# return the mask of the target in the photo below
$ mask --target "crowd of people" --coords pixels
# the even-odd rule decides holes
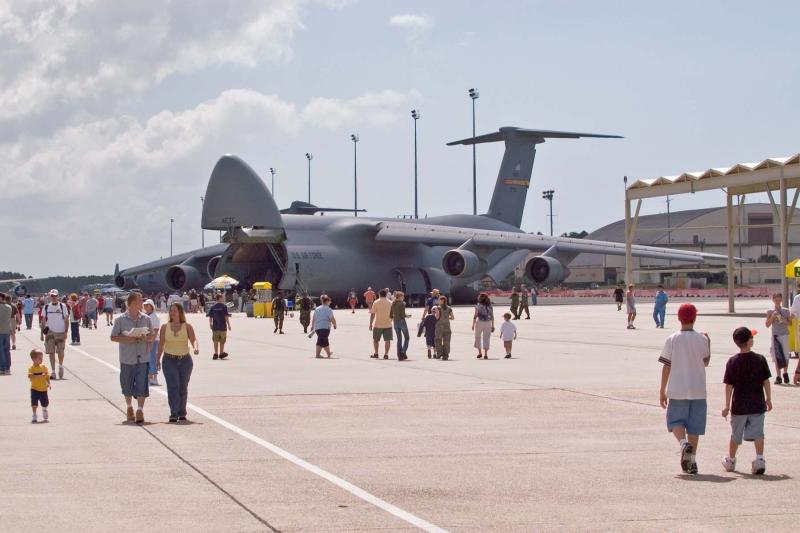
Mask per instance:
[[[0,374],[10,374],[11,350],[16,349],[15,332],[33,328],[33,316],[38,313],[44,350],[35,349],[30,352],[32,364],[28,372],[31,388],[32,423],[38,422],[38,407],[42,408],[42,421],[48,421],[49,391],[54,382],[64,378],[64,352],[68,332],[73,345],[80,345],[80,329],[97,329],[98,313],[102,310],[111,328],[110,340],[118,344],[121,392],[126,404],[126,419],[132,423],[145,423],[144,409],[150,386],[159,386],[158,373],[163,372],[169,404],[169,424],[187,420],[188,387],[194,364],[192,356],[200,353],[197,334],[185,315],[206,308],[204,294],[156,295],[154,301],[134,291],[125,300],[125,310],[114,319],[114,299],[111,295],[71,294],[62,297],[55,289],[37,300],[29,295],[16,299],[0,293]],[[674,435],[681,449],[680,469],[690,475],[698,472],[696,457],[700,436],[705,434],[707,413],[706,374],[711,355],[709,335],[695,331],[697,308],[691,304],[681,304],[677,313],[681,328],[667,338],[659,357],[662,367],[659,402],[666,411],[667,430]],[[448,296],[435,289],[426,297],[416,328],[410,328],[411,311],[404,292],[369,288],[362,295],[372,342],[371,359],[390,359],[391,345],[395,341],[397,361],[407,361],[412,331],[424,339],[427,358],[445,361],[450,359],[454,314]],[[725,406],[721,416],[731,416],[731,434],[728,452],[721,463],[726,471],[735,471],[737,450],[744,440],[754,442],[756,456],[751,465],[752,474],[764,474],[764,416],[772,409],[771,372],[765,356],[752,352],[754,331],[740,326],[731,335],[739,352],[728,360],[725,372]],[[514,288],[508,312],[503,313],[498,333],[493,302],[487,293],[479,293],[470,321],[478,359],[488,360],[492,337],[496,332],[503,343],[505,358],[511,358],[517,328],[513,321],[530,317],[527,290]],[[283,334],[289,308],[298,310],[302,331],[315,339],[315,358],[332,357],[331,332],[338,326],[329,295],[321,294],[318,306],[307,293],[297,297],[291,307],[281,293],[271,301],[275,334]],[[790,385],[789,366],[789,327],[800,315],[800,296],[795,298],[791,309],[783,306],[781,294],[775,293],[764,325],[771,330],[770,351],[776,373],[774,384]],[[231,308],[242,310],[246,296],[230,297],[230,303],[220,291],[206,310],[213,348],[212,360],[228,359],[225,347],[231,326]],[[635,287],[630,284],[625,292],[620,287],[613,295],[619,311],[624,302],[630,330],[637,314]],[[668,296],[660,285],[655,297],[653,316],[656,328],[664,328]],[[360,301],[352,289],[346,303],[353,314]],[[800,386],[800,361],[791,381]],[[163,325],[156,311],[166,308],[167,316]],[[49,355],[50,367],[43,361]]]

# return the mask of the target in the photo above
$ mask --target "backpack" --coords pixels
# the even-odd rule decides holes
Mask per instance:
[[[79,305],[75,304],[72,308],[73,318],[74,320],[78,320],[82,318],[82,313],[81,313]]]

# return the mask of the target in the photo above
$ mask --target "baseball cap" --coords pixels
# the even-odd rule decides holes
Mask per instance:
[[[697,314],[697,308],[693,304],[685,303],[679,307],[678,312],[678,318],[681,323],[691,323],[695,322]]]
[[[146,299],[143,303],[143,305],[149,305],[153,307],[155,309],[156,307],[154,301],[151,299]]]
[[[733,331],[733,339],[735,343],[739,346],[743,345],[755,336],[759,331],[745,327],[740,327]]]
[[[57,296],[59,295],[59,291],[56,289],[52,289],[49,291],[49,295],[53,296]]]

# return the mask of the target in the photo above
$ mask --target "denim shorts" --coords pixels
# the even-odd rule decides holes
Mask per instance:
[[[40,405],[46,409],[49,405],[49,399],[47,391],[38,391],[31,388],[31,405],[34,406]]]
[[[687,433],[691,435],[705,435],[707,412],[707,403],[706,399],[669,399],[666,416],[668,431],[672,431],[673,427],[682,427],[686,428]]]
[[[743,440],[749,441],[753,441],[764,438],[764,429],[765,413],[758,414],[736,415],[731,415],[731,423],[732,431],[731,440],[737,444],[742,444]]]
[[[123,396],[141,397],[145,398],[149,396],[148,376],[148,370],[149,362],[145,362],[134,364],[120,364],[120,383]]]

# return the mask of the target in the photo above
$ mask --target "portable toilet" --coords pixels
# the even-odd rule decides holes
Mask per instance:
[[[270,318],[273,316],[272,309],[272,284],[269,282],[258,282],[253,284],[253,287],[256,291],[256,298],[253,307],[253,313],[255,317],[262,318]]]

